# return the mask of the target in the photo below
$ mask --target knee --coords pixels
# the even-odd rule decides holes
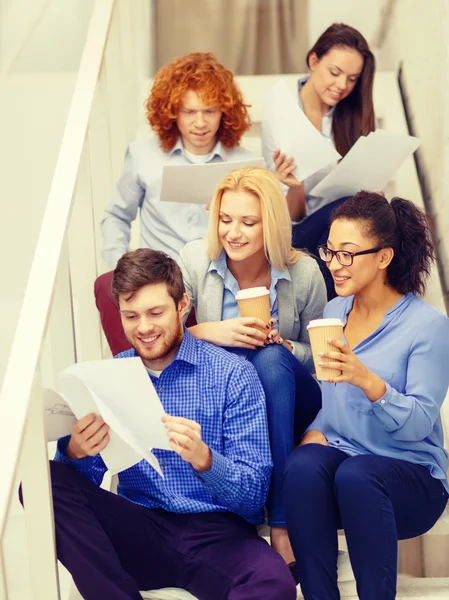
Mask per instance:
[[[273,344],[257,350],[251,361],[255,368],[264,387],[277,387],[289,373],[293,375],[293,371],[291,368],[287,359],[289,350],[282,346],[277,344]]]
[[[50,460],[49,464],[50,466],[50,478],[53,491],[59,487],[75,486],[79,486],[79,481],[76,481],[82,476],[69,465],[63,463],[58,461]]]
[[[376,475],[370,467],[371,460],[371,456],[363,455],[352,457],[344,461],[339,467],[336,472],[334,482],[334,486],[337,496],[347,495],[360,497],[366,492],[371,494],[373,488],[376,484]]]
[[[296,600],[297,595],[296,588],[296,584],[290,571],[283,559],[278,555],[274,555],[273,551],[270,555],[270,560],[260,560],[258,565],[254,570],[252,576],[252,584],[259,589],[259,583],[264,592],[263,596],[264,600]]]
[[[284,473],[284,490],[287,491],[291,488],[296,488],[306,486],[308,488],[314,485],[314,483],[319,477],[319,466],[317,463],[317,458],[325,447],[317,444],[307,444],[297,448],[288,456]]]

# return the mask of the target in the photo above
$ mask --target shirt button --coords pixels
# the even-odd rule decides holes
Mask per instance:
[[[166,466],[166,462],[165,461],[161,461],[161,466],[164,467]]]
[[[165,389],[161,386],[160,388],[159,388],[160,393],[161,392]]]
[[[381,405],[385,404],[385,400],[383,399],[381,399],[380,402],[380,404],[383,404]]]

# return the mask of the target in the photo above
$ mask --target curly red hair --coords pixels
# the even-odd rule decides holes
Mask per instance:
[[[168,151],[172,149],[179,137],[179,133],[176,122],[181,106],[184,95],[188,90],[193,90],[199,95],[203,103],[209,106],[219,106],[223,113],[219,129],[217,133],[217,138],[227,149],[238,145],[243,134],[249,129],[251,124],[247,109],[249,105],[244,104],[242,94],[234,80],[232,73],[217,61],[213,54],[197,52],[177,59],[160,69],[155,76],[150,94],[145,103],[147,117],[148,121],[160,139],[162,149]]]

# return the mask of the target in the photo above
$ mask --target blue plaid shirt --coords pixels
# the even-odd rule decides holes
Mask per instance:
[[[118,493],[135,503],[150,508],[158,508],[177,513],[230,512],[239,514],[251,523],[256,524],[263,520],[263,509],[267,496],[272,466],[268,434],[264,392],[253,365],[220,348],[194,338],[186,331],[177,354],[172,363],[164,369],[159,377],[150,376],[166,412],[173,416],[179,416],[196,421],[201,425],[203,441],[210,447],[212,455],[212,466],[209,471],[198,473],[175,452],[157,449],[153,450],[159,461],[165,477],[161,478],[147,462],[143,461],[119,474]],[[101,484],[106,467],[100,455],[73,461],[65,455],[69,437],[59,440],[55,460],[70,464],[97,485]],[[120,358],[137,356],[134,348],[115,356]]]

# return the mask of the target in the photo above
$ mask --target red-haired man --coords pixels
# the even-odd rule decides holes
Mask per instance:
[[[181,249],[187,242],[203,237],[206,233],[208,214],[202,204],[160,203],[160,195],[163,166],[169,164],[192,164],[243,160],[253,158],[253,154],[239,146],[240,139],[250,126],[247,108],[231,73],[209,53],[193,53],[176,60],[160,69],[154,79],[151,91],[146,103],[147,119],[157,136],[130,144],[126,153],[124,171],[116,186],[112,200],[101,223],[103,238],[103,258],[112,270],[118,260],[129,248],[131,225],[140,211],[140,246],[163,251],[176,260]],[[99,277],[95,284],[95,295],[105,333],[113,354],[129,348],[110,289],[112,271]],[[210,198],[204,198],[205,205]]]

